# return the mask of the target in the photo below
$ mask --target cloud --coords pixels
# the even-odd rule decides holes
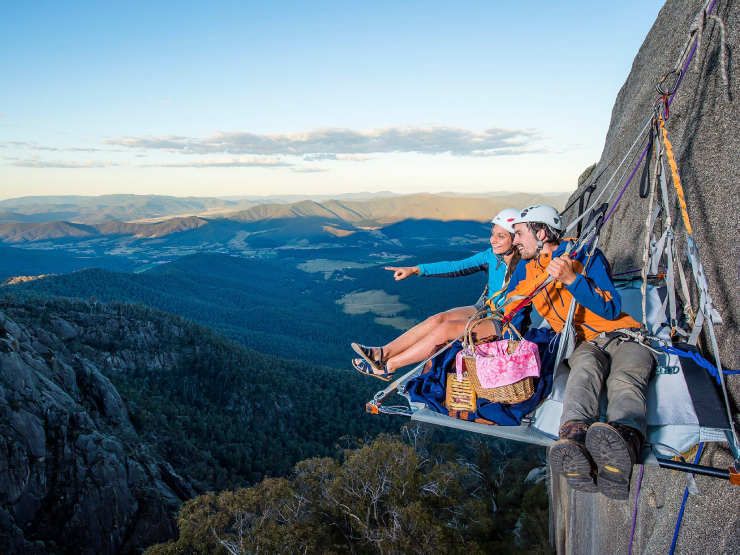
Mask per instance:
[[[322,168],[300,167],[295,167],[290,171],[301,173],[319,173],[329,171],[328,169]]]
[[[104,149],[88,147],[75,147],[59,148],[40,145],[35,142],[9,141],[4,143],[0,143],[0,147],[24,148],[29,150],[50,151],[88,152],[86,153],[97,152],[129,152],[125,149]]]
[[[187,154],[206,154],[225,153],[237,155],[353,155],[409,152],[427,154],[440,154],[447,153],[458,156],[489,156],[523,154],[536,151],[532,145],[543,138],[534,130],[518,129],[490,128],[480,132],[453,126],[430,125],[418,126],[392,126],[372,129],[367,131],[344,128],[320,128],[304,132],[265,134],[261,135],[245,132],[221,132],[200,138],[175,135],[138,137],[125,137],[103,140],[102,144],[152,150],[162,150]]]
[[[349,154],[310,154],[303,157],[304,161],[317,161],[330,160],[363,162],[374,159],[374,157]]]
[[[265,167],[269,168],[286,167],[291,167],[293,165],[279,158],[271,157],[241,156],[242,157],[222,158],[210,158],[193,160],[177,163],[170,163],[142,165],[141,167],[193,167],[197,168],[212,167]]]
[[[53,160],[49,161],[38,159],[36,156],[29,159],[5,158],[2,159],[12,161],[8,165],[20,167],[35,168],[57,168],[76,169],[99,168],[110,166],[116,166],[129,165],[128,162],[119,163],[110,161],[100,161],[88,160],[80,162],[71,162],[60,160]]]

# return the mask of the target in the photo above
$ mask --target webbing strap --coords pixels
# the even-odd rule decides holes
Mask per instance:
[[[705,318],[704,313],[701,309],[697,314],[691,334],[688,340],[688,344],[696,347],[703,325]]]
[[[572,297],[567,317],[563,327],[561,330],[559,344],[553,371],[556,372],[561,362],[566,358],[570,357],[575,346],[576,338],[576,331],[573,325],[574,314],[578,304],[574,296]],[[591,257],[595,252],[599,237],[600,236],[596,235],[587,260],[583,268],[582,274],[585,278]]]
[[[668,190],[666,181],[665,170],[662,158],[660,159],[660,168],[659,183],[661,188],[662,198],[666,215],[666,230],[665,249],[667,260],[666,282],[670,323],[672,330],[677,327],[677,312],[675,292],[674,268],[673,235],[672,222],[668,200]]]
[[[589,205],[583,213],[566,227],[564,233],[569,233],[573,228],[577,226],[579,222],[589,214],[588,209],[597,205],[599,201],[607,190],[619,171],[619,170],[627,160],[636,146],[641,140],[645,131],[651,123],[653,116],[651,115],[645,122],[643,126],[635,137],[634,141],[620,163],[614,171],[611,178],[607,182],[595,200],[589,204]],[[608,198],[607,202],[609,202],[614,194],[621,180],[621,179],[615,183],[612,192]]]
[[[660,319],[656,319],[652,328],[651,333],[656,336],[659,331],[661,327],[662,327],[663,323]],[[665,314],[668,304],[668,296],[666,295],[662,305],[660,314]]]
[[[730,430],[728,434],[728,439],[737,467],[740,462],[740,443],[736,432],[732,415],[718,346],[714,328],[714,323],[721,324],[721,317],[714,307],[709,291],[709,287],[705,272],[700,260],[698,246],[693,237],[687,208],[675,158],[663,119],[659,117],[659,122],[662,133],[668,159],[672,172],[673,183],[681,208],[686,231],[687,249],[697,287],[700,292],[700,298],[699,309],[703,315],[709,334],[713,352],[715,359],[728,417]]]
[[[650,260],[648,267],[650,267],[648,271],[649,275],[657,275],[659,270],[659,263],[661,259],[665,249],[665,244],[668,233],[667,228],[663,233],[660,239],[653,245],[652,252]]]
[[[677,259],[677,265],[683,298],[684,306],[684,313],[689,317],[689,322],[693,327],[696,316],[692,307],[690,294],[688,284],[682,263]]]
[[[648,188],[643,196],[642,185],[641,185],[640,198],[650,197],[646,226],[645,246],[643,254],[643,266],[641,291],[642,301],[642,319],[643,327],[647,330],[647,283],[651,265],[650,260],[650,255],[652,232],[659,213],[661,208],[660,205],[653,211],[657,186],[654,178],[652,182],[647,182]],[[658,147],[650,154],[654,154],[656,161],[654,171],[657,174],[661,166],[658,165],[661,150],[660,145],[660,141],[658,141]],[[649,174],[650,158],[645,163],[645,167],[644,176]],[[653,145],[653,134],[651,128],[650,133],[650,137],[649,150]],[[660,259],[660,252],[657,257],[658,263]]]
[[[655,225],[656,222],[662,210],[662,206],[661,205],[657,205],[652,215],[650,222],[650,230],[651,234],[654,229]]]

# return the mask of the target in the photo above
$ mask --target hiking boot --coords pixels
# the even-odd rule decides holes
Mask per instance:
[[[611,499],[624,500],[629,499],[629,489],[633,465],[637,462],[637,458],[641,448],[642,436],[634,429],[615,422],[596,423],[591,426],[586,435],[586,448],[591,455],[598,468],[598,476],[597,485],[600,492]]]
[[[550,447],[549,458],[552,472],[566,477],[567,482],[573,489],[593,493],[599,491],[596,481],[596,476],[594,463],[585,446],[585,440],[589,426],[583,421],[568,421],[561,426],[559,432],[559,439]]]

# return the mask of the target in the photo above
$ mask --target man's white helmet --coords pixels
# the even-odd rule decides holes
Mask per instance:
[[[520,211],[511,223],[512,226],[519,223],[536,222],[545,223],[555,230],[562,231],[562,221],[559,213],[554,207],[547,205],[532,205]]]
[[[494,225],[498,225],[506,230],[511,233],[514,233],[513,222],[518,217],[520,213],[519,209],[512,208],[508,208],[499,212],[490,222]]]

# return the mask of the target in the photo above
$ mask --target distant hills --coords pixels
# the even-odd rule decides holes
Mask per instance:
[[[236,201],[207,197],[177,197],[154,195],[117,194],[96,196],[40,196],[15,198],[0,201],[0,223],[27,222],[41,223],[62,220],[78,223],[98,223],[112,220],[117,221],[126,221],[217,213],[222,210],[230,211],[244,209],[262,203],[245,199]]]
[[[112,221],[95,224],[82,224],[59,221],[38,223],[0,224],[0,237],[3,242],[10,243],[18,243],[50,240],[64,238],[84,239],[100,236],[129,236],[139,238],[155,238],[194,229],[209,224],[206,220],[194,217],[169,219],[163,222],[149,224]]]
[[[543,203],[563,208],[568,194],[547,195],[522,193],[509,193],[489,197],[447,196],[432,194],[397,195],[357,200],[348,195],[321,201],[305,199],[289,203],[209,198],[124,195],[106,195],[98,197],[27,197],[0,201],[0,227],[0,242],[19,245],[29,243],[63,240],[77,242],[99,239],[127,238],[135,241],[164,239],[201,248],[205,245],[238,251],[250,248],[273,248],[296,242],[307,241],[312,244],[382,240],[382,236],[367,233],[406,221],[466,222],[485,223],[501,209]],[[201,215],[176,216],[185,212],[197,213]],[[187,237],[173,238],[188,233]]]
[[[65,221],[73,223],[99,223],[112,220],[131,222],[193,216],[209,218],[247,210],[262,205],[298,205],[308,202],[324,205],[354,203],[371,203],[376,211],[387,205],[394,206],[394,200],[401,200],[401,205],[430,204],[428,198],[447,199],[494,199],[495,203],[507,202],[517,204],[533,199],[563,206],[568,194],[562,193],[532,195],[507,192],[472,194],[449,192],[438,194],[423,194],[401,195],[385,191],[374,193],[364,192],[333,195],[280,195],[256,197],[177,197],[157,195],[142,195],[124,194],[93,196],[31,196],[0,200],[0,223],[43,223],[55,221]],[[423,213],[417,217],[428,218],[431,214]],[[469,216],[458,219],[482,219]]]

